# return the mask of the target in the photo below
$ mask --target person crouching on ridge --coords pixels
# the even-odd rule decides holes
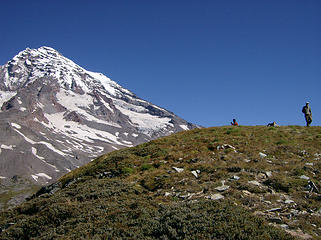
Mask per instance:
[[[306,126],[309,127],[312,122],[312,113],[311,109],[309,105],[309,102],[306,102],[306,105],[303,107],[302,112],[303,114],[304,112],[306,122]]]
[[[238,126],[238,122],[237,124],[236,119],[233,119],[233,122],[231,122],[231,125],[236,126]]]

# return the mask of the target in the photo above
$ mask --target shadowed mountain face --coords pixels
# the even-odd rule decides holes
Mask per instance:
[[[21,52],[5,65],[0,67],[0,176],[2,183],[11,182],[11,177],[27,179],[32,183],[45,184],[107,152],[136,145],[156,138],[196,127],[166,110],[139,98],[110,79],[102,74],[88,71],[63,56],[54,49],[47,47],[42,47],[38,49],[27,49]]]

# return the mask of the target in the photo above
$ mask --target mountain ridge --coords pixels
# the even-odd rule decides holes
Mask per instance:
[[[245,126],[233,127],[224,126],[205,129],[197,129],[181,132],[133,147],[123,149],[106,154],[60,178],[55,184],[45,187],[24,204],[0,214],[1,237],[12,240],[13,236],[35,237],[41,239],[55,238],[78,239],[82,238],[111,239],[120,238],[147,239],[319,239],[321,232],[320,186],[321,127],[308,128],[296,126],[268,127],[263,126],[249,127]]]

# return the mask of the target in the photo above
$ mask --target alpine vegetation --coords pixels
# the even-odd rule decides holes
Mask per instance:
[[[236,127],[232,126],[185,131],[155,140],[133,147],[123,149],[106,154],[83,166],[72,171],[51,185],[44,187],[28,201],[17,207],[0,214],[0,239],[245,239],[321,239],[321,202],[320,185],[321,127],[306,128],[294,126],[273,128],[269,127]]]

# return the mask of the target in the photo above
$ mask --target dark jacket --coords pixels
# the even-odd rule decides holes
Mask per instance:
[[[312,112],[310,107],[308,106],[304,106],[302,110],[302,112],[306,115],[312,115]]]

